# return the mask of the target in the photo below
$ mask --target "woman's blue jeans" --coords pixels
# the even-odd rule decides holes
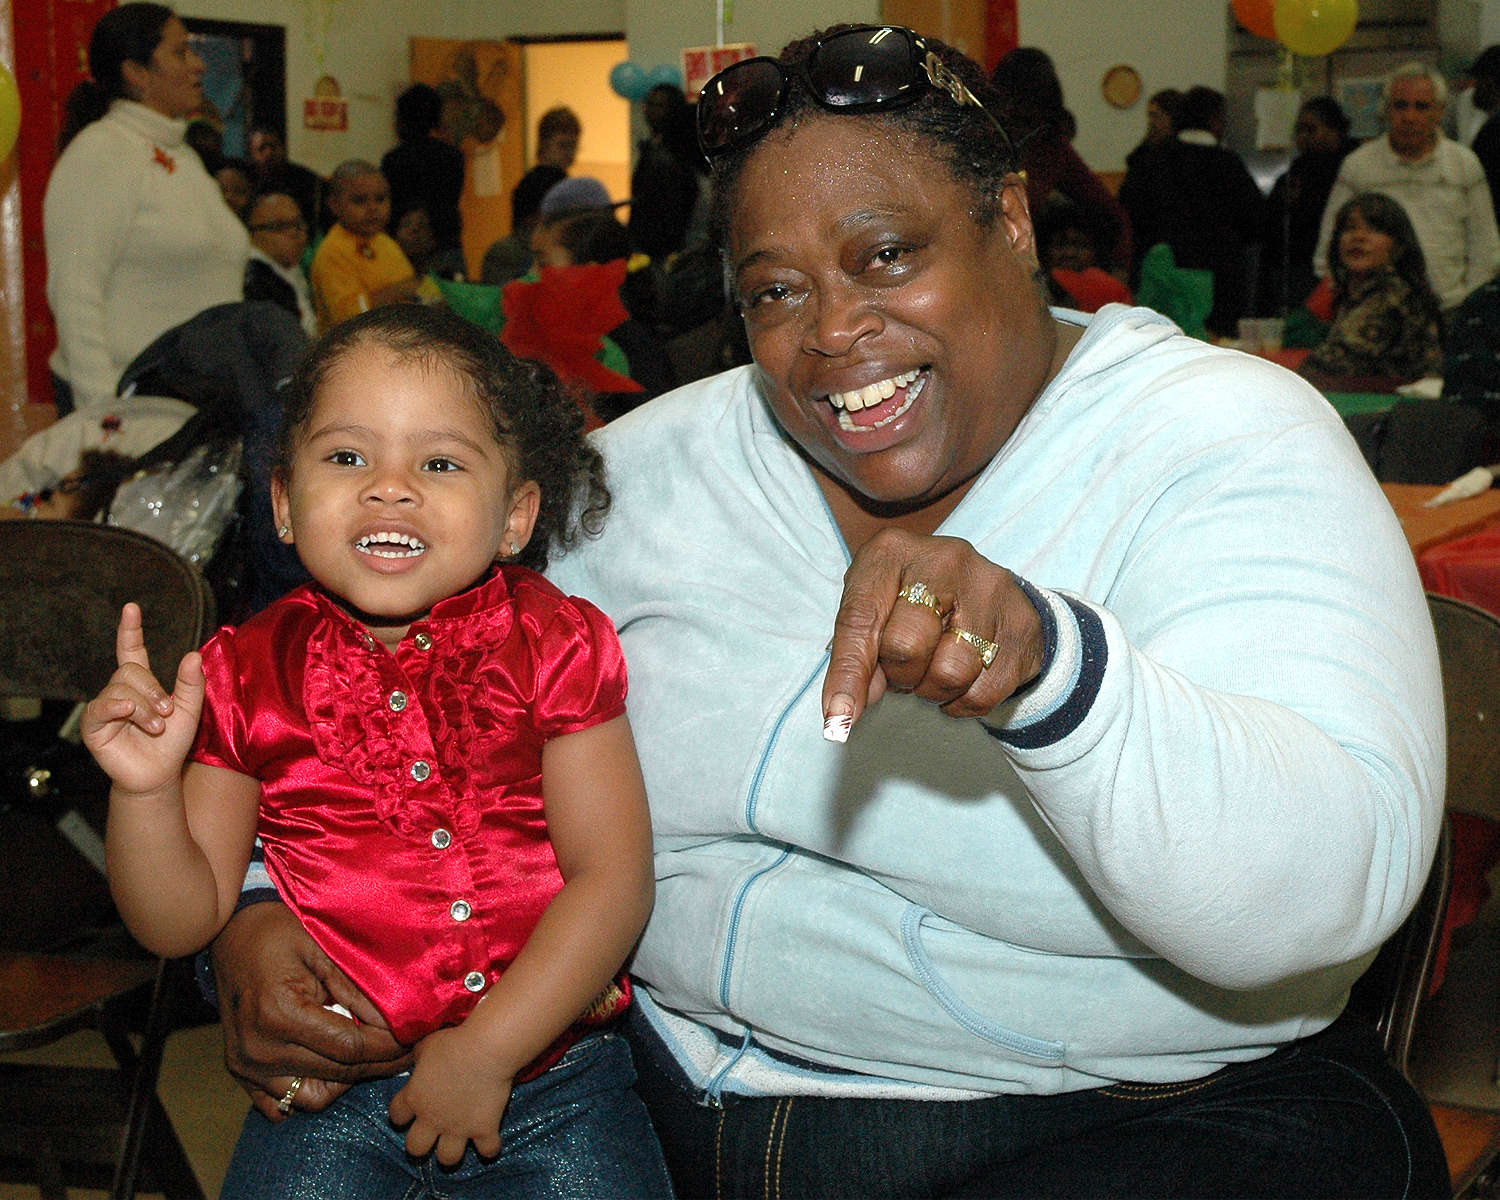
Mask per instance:
[[[549,1072],[514,1088],[501,1130],[504,1150],[494,1163],[478,1159],[471,1144],[456,1169],[442,1168],[433,1157],[413,1159],[404,1152],[404,1133],[391,1127],[388,1104],[408,1076],[357,1085],[322,1113],[299,1113],[275,1125],[253,1109],[247,1117],[220,1200],[477,1200],[493,1198],[551,1197],[581,1200],[671,1197],[672,1193],[658,1144],[643,1105],[631,1089],[634,1078],[629,1047],[619,1035],[604,1032],[577,1043]]]
[[[1010,1096],[955,1102],[778,1097],[741,1099],[722,1109],[703,1107],[670,1063],[661,1063],[648,1026],[632,1021],[641,1096],[652,1113],[679,1195],[685,1198],[900,1197],[1448,1197],[1452,1190],[1442,1147],[1424,1101],[1385,1058],[1373,1028],[1347,1016],[1317,1035],[1290,1044],[1266,1058],[1178,1084],[1128,1084],[1052,1096]]]

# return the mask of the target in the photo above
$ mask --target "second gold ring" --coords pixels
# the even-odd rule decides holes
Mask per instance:
[[[962,641],[966,642],[978,653],[983,667],[987,669],[992,665],[998,652],[998,645],[971,632],[954,626],[949,631]]]

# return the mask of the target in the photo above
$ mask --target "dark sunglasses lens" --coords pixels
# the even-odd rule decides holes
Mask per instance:
[[[904,31],[888,27],[847,32],[830,38],[818,48],[808,63],[808,74],[823,103],[833,108],[886,104],[903,96],[916,86],[914,48]]]
[[[732,66],[710,80],[701,94],[697,107],[698,129],[701,149],[709,155],[740,145],[757,136],[776,113],[783,82],[781,70],[773,60],[753,59]]]

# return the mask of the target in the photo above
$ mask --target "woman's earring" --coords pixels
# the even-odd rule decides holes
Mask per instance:
[[[283,524],[278,529],[277,533],[279,538],[286,538],[290,532],[290,526]]]
[[[520,546],[515,541],[511,541],[509,545],[509,552],[512,557],[520,553]]]

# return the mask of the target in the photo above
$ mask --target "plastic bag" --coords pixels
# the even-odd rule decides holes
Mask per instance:
[[[179,462],[139,473],[120,486],[110,507],[107,522],[151,536],[201,568],[207,563],[235,511],[240,489],[241,442],[200,445]]]

